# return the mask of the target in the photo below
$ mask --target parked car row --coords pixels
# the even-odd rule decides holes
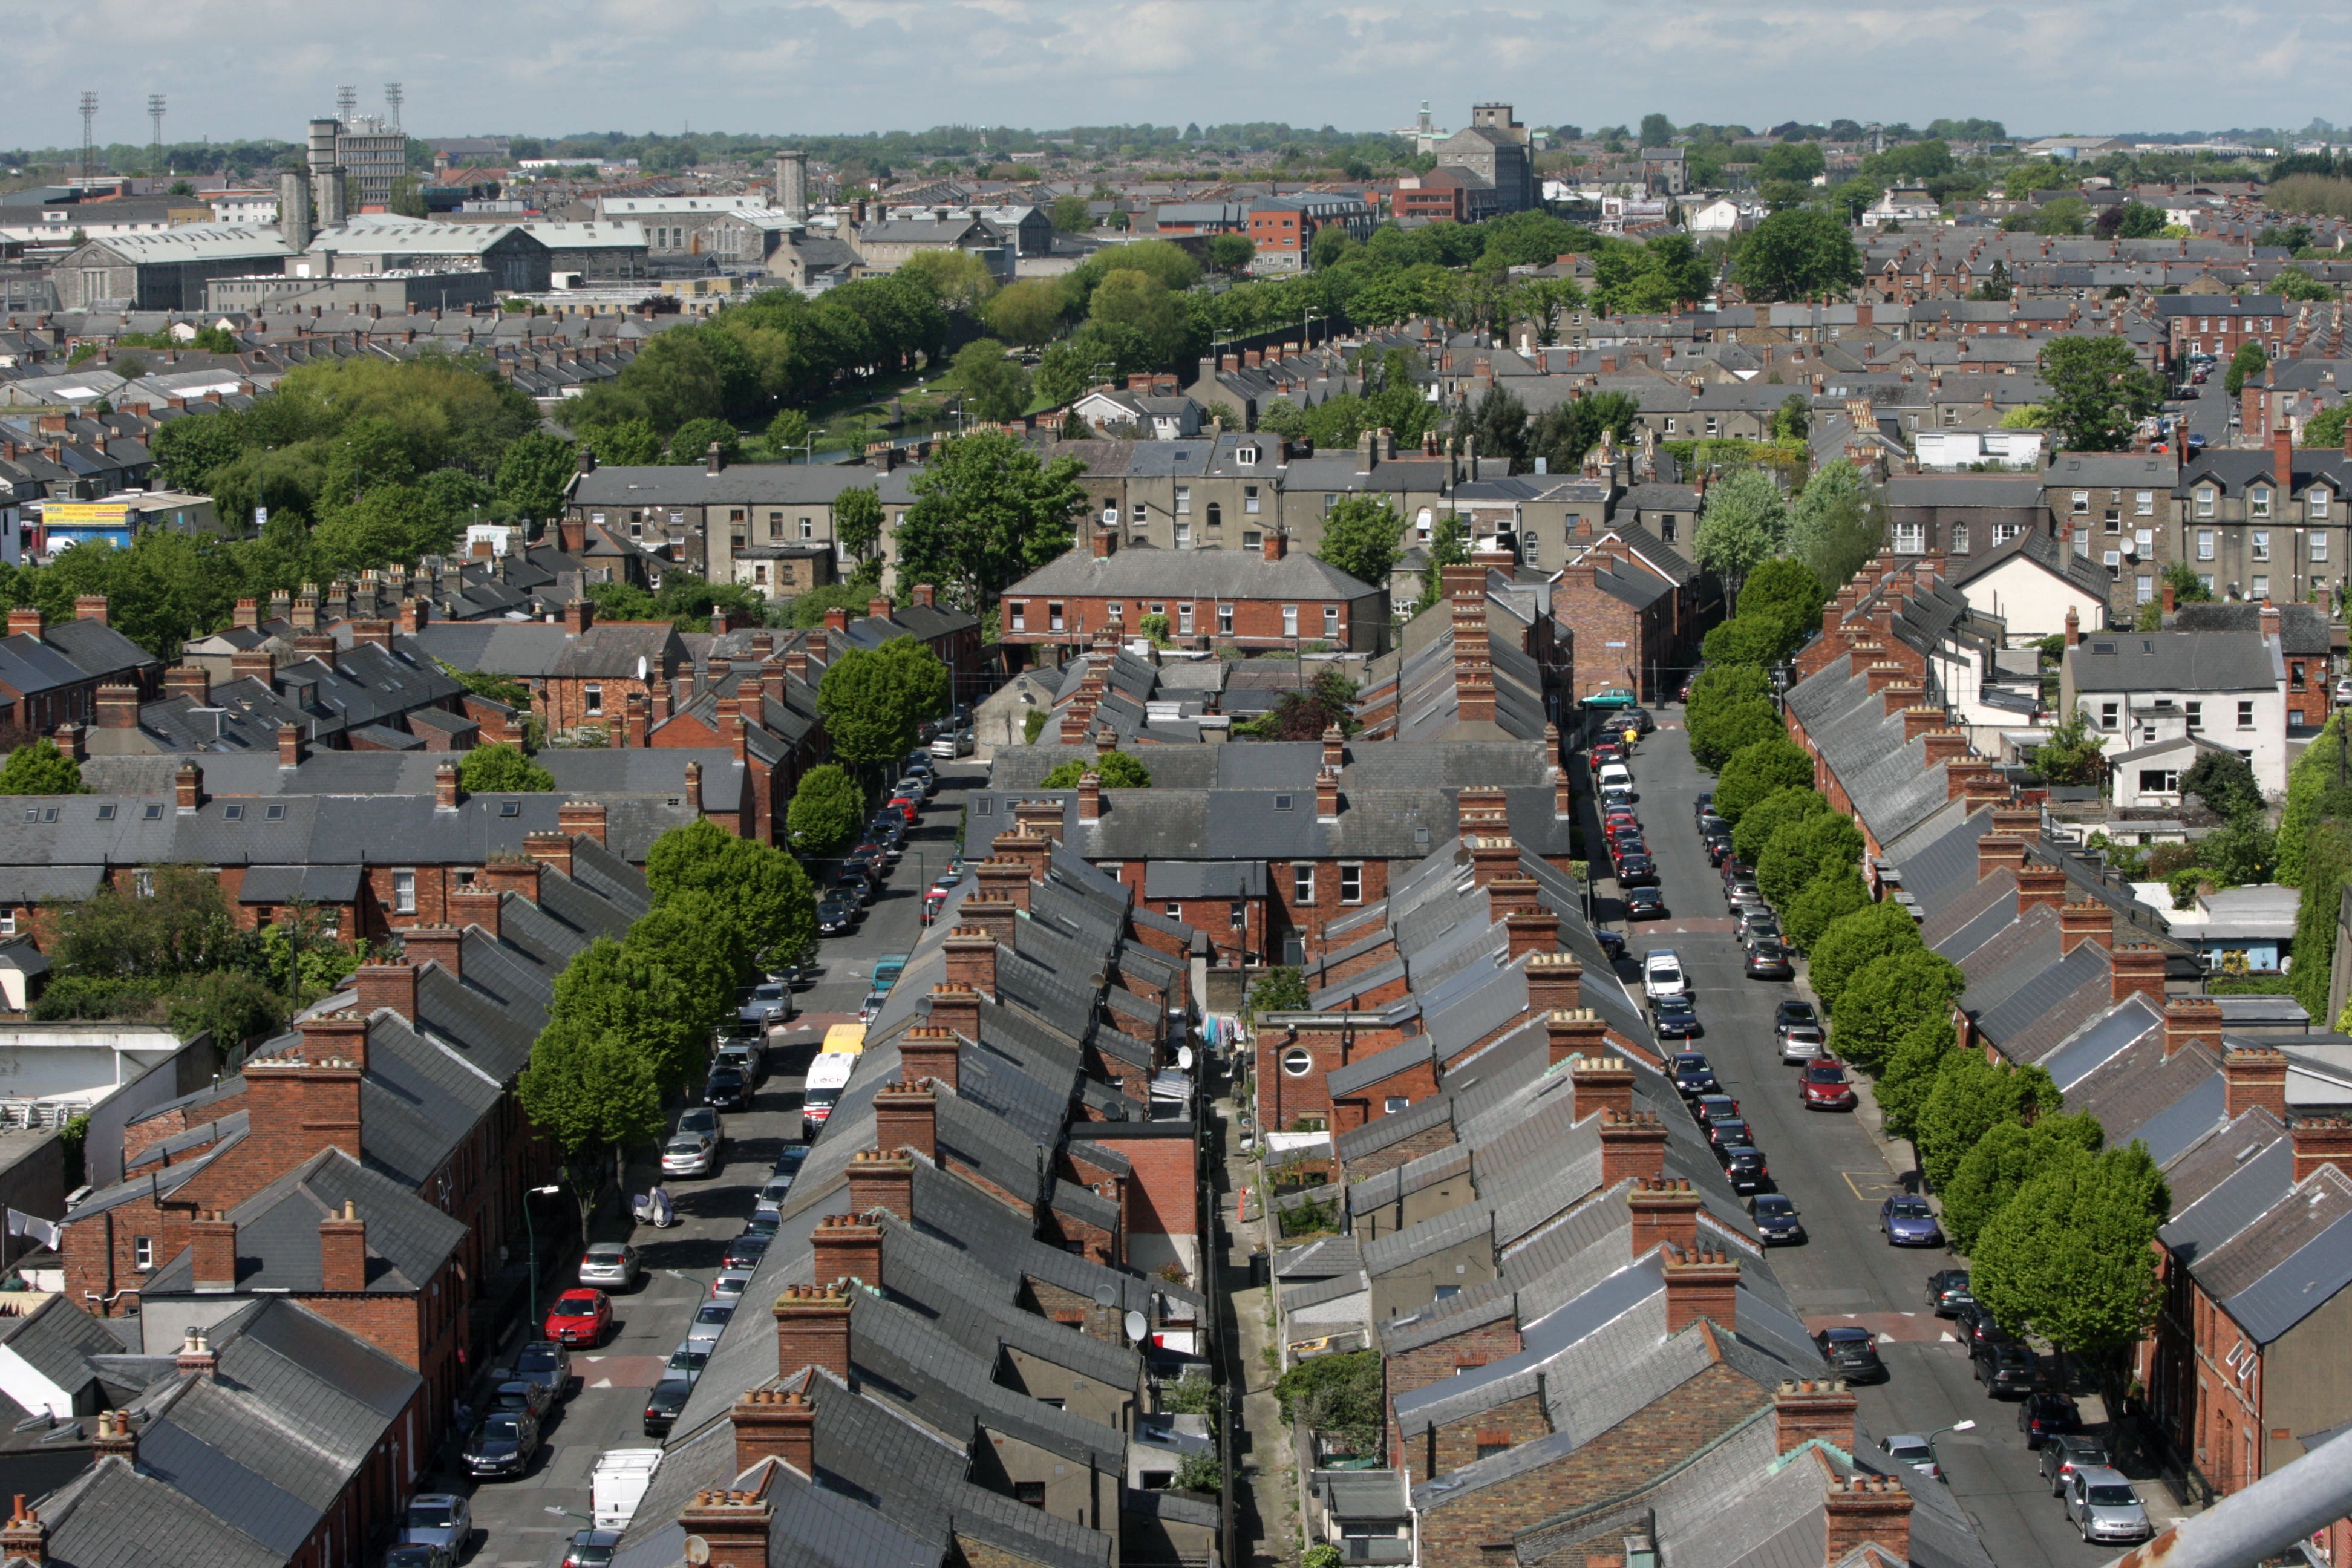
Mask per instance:
[[[682,1339],[649,1394],[641,1418],[647,1436],[664,1436],[669,1432],[781,1226],[781,1206],[809,1152],[804,1143],[785,1146],[771,1172],[757,1189],[753,1210],[740,1233],[727,1244],[708,1296],[697,1307]]]

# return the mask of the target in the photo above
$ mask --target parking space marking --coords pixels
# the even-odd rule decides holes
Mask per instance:
[[[1842,1170],[1839,1173],[1857,1199],[1865,1202],[1876,1201],[1900,1193],[1904,1190],[1901,1184],[1888,1176],[1882,1168],[1879,1172]]]

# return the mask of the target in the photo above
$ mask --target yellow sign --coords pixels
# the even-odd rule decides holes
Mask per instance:
[[[131,504],[121,500],[79,501],[52,501],[45,502],[41,519],[47,526],[76,527],[105,526],[120,528],[128,525]]]

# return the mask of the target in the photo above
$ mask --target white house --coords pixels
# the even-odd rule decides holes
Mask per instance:
[[[2247,761],[2265,795],[2284,794],[2288,763],[2285,662],[2274,612],[2260,632],[2096,632],[2066,649],[2061,667],[2061,712],[2082,711],[2092,728],[2106,738],[2116,804],[2161,805],[2178,801],[2177,790],[2160,788],[2166,769],[2185,773],[2199,743],[2231,749]]]
[[[2031,530],[1971,558],[1952,557],[1953,580],[1972,611],[2005,622],[2004,646],[2018,648],[2068,630],[2069,625],[2096,630],[2105,627],[2113,580],[2104,566],[2065,550],[2061,542],[2038,531]]]
[[[1923,189],[1897,187],[1885,192],[1879,201],[1863,211],[1860,217],[1861,226],[1874,228],[1889,223],[1910,224],[1934,223],[1941,216],[1938,204]]]
[[[1685,229],[1692,235],[1727,235],[1753,228],[1759,220],[1759,210],[1727,197],[1720,197],[1685,215]]]
[[[1915,452],[1920,471],[1956,471],[1980,463],[1995,463],[2021,471],[2039,470],[2046,440],[2041,430],[1919,430],[1914,437]]]

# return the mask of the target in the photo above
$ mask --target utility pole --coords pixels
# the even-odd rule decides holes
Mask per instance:
[[[151,174],[160,175],[165,173],[163,163],[163,131],[166,101],[165,95],[158,93],[149,95],[148,105],[152,129],[151,153]]]
[[[93,121],[98,109],[98,94],[94,91],[84,91],[80,96],[79,110],[82,124],[81,169],[82,176],[87,179],[95,174],[93,134]]]

